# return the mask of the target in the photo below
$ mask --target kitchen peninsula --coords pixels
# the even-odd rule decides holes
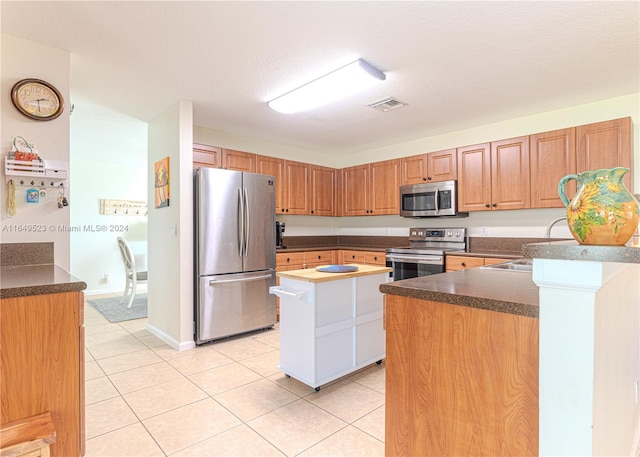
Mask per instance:
[[[636,455],[638,444],[635,434],[640,414],[635,392],[639,371],[640,249],[632,247],[580,246],[574,241],[527,244],[523,250],[524,256],[533,258],[533,273],[478,268],[384,284],[379,289],[387,294],[386,309],[387,352],[386,373],[386,454],[396,455]]]
[[[83,320],[85,283],[53,264],[53,243],[15,243],[1,245],[0,300],[2,318],[0,323],[1,379],[0,396],[2,412],[2,427],[24,420],[42,421],[42,414],[49,414],[55,433],[55,441],[50,443],[50,456],[84,455],[84,335]],[[25,451],[25,447],[17,440],[16,446]]]
[[[354,264],[331,267],[350,267],[355,271],[343,272],[320,272],[313,268],[279,272],[280,285],[271,288],[271,292],[280,297],[280,368],[286,375],[291,376],[318,390],[324,384],[385,358],[385,338],[383,324],[383,296],[377,288],[387,281],[390,268],[379,266]]]

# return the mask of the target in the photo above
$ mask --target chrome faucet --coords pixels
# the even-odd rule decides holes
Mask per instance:
[[[551,224],[547,225],[545,237],[547,238],[550,238],[551,230],[555,224],[561,221],[566,220],[566,217],[561,217],[556,219],[555,219],[549,223]]]

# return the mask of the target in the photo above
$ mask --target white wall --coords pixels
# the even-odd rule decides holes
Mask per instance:
[[[133,248],[137,271],[144,271],[147,267],[147,216],[100,215],[100,200],[106,199],[147,201],[147,123],[94,104],[87,100],[73,97],[74,110],[71,120],[71,146],[70,161],[75,185],[71,191],[71,226],[80,230],[71,233],[71,273],[87,283],[86,295],[109,292],[123,292],[125,284],[125,270],[116,242],[118,236],[125,238]],[[106,231],[97,231],[98,227],[106,227]],[[86,229],[91,226],[95,231]]]
[[[193,210],[192,146],[193,142],[192,103],[184,101],[180,101],[168,108],[149,123],[148,146],[148,190],[149,212],[148,240],[149,245],[148,264],[148,330],[178,350],[194,347],[193,332]],[[156,209],[154,203],[154,163],[168,156],[170,161],[170,206]]]
[[[9,152],[12,139],[16,136],[21,136],[31,143],[35,143],[42,159],[69,162],[69,136],[70,53],[3,34],[1,38],[1,109],[0,150],[3,158],[0,190],[1,210],[0,220],[2,227],[0,234],[2,243],[33,242],[54,242],[55,263],[68,270],[70,265],[70,234],[60,227],[68,227],[70,222],[70,212],[74,202],[69,198],[70,206],[59,209],[57,205],[58,188],[48,187],[47,197],[40,200],[39,204],[26,204],[26,191],[32,185],[18,185],[16,194],[17,200],[17,214],[9,219],[6,212],[6,202],[7,190],[4,171],[4,158]],[[64,99],[65,107],[61,116],[54,120],[43,122],[31,120],[19,113],[12,103],[9,95],[12,87],[16,82],[25,78],[33,78],[42,79],[51,83],[60,91]],[[20,230],[29,226],[44,231],[30,231]],[[70,189],[74,186],[73,180],[69,178],[68,183]]]

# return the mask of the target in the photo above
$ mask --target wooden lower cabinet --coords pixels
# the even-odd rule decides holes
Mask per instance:
[[[50,455],[63,457],[85,455],[84,384],[84,330],[83,326],[84,300],[82,291],[61,293],[5,298],[0,299],[1,312],[0,329],[1,373],[0,396],[2,425],[32,417],[42,413],[50,413],[57,439],[50,446]]]
[[[464,269],[505,262],[514,259],[498,258],[488,258],[469,256],[459,256],[447,255],[445,258],[445,268],[447,272],[454,271],[464,270]]]
[[[364,263],[370,265],[386,266],[386,252],[369,251],[365,251],[364,256],[365,254],[365,259]]]
[[[379,251],[342,250],[341,250],[340,249],[338,256],[338,264],[348,264],[353,263],[382,266],[386,266],[386,261],[385,252]]]
[[[539,330],[538,319],[510,314],[405,297],[387,295],[385,308],[386,352],[385,456],[538,456],[538,348]]]
[[[339,250],[339,264],[360,263],[365,263],[365,251],[349,250]]]

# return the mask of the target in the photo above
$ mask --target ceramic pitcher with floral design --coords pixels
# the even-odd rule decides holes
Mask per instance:
[[[593,245],[624,245],[631,237],[638,226],[639,216],[638,203],[622,182],[623,177],[630,169],[617,167],[610,169],[603,169],[567,175],[561,179],[558,185],[558,192],[561,199],[567,208],[567,222],[572,235],[580,244]],[[566,183],[574,178],[577,182],[577,192],[570,202],[565,192]]]

